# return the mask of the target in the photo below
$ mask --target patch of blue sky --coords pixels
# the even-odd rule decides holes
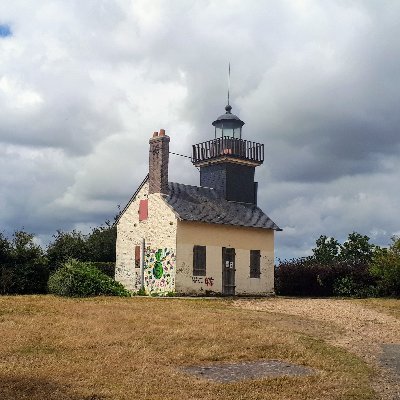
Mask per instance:
[[[0,24],[0,38],[10,36],[12,35],[12,32],[10,26],[5,24]]]

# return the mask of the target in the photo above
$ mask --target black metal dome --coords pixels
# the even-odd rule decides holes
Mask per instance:
[[[223,126],[231,128],[237,128],[242,127],[245,123],[237,116],[231,113],[232,107],[228,104],[225,108],[226,112],[227,113],[223,114],[217,118],[213,123],[212,121],[212,125],[216,127],[221,127]]]

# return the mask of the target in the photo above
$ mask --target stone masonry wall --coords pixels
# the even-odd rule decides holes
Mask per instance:
[[[146,242],[145,251],[144,283],[147,293],[167,293],[175,290],[176,250],[176,238],[177,220],[174,213],[164,201],[160,193],[149,194],[149,185],[147,181],[121,217],[117,225],[116,266],[116,280],[120,282],[129,290],[138,291],[141,286],[141,279],[140,268],[135,268],[135,246],[140,246],[144,237]],[[139,222],[139,201],[148,199],[148,219]]]

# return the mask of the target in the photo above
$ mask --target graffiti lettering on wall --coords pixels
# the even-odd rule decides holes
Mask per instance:
[[[173,250],[168,248],[156,249],[147,248],[145,253],[144,280],[146,291],[150,293],[165,293],[175,291],[175,270],[176,258]]]
[[[206,276],[205,281],[206,286],[213,286],[214,279],[211,277],[207,277]]]
[[[212,287],[214,283],[214,278],[212,277],[205,277],[205,278],[198,276],[192,276],[192,282],[195,283],[200,284],[204,284],[209,287]]]

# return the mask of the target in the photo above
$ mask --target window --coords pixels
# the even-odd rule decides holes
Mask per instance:
[[[206,274],[206,246],[202,246],[196,245],[193,248],[193,276],[205,276]]]
[[[250,278],[260,278],[260,256],[261,258],[260,250],[250,250]]]
[[[135,266],[136,268],[140,268],[141,251],[141,247],[139,246],[135,246]]]
[[[139,221],[142,221],[147,219],[148,217],[148,199],[144,199],[146,200],[140,200],[139,207]]]

